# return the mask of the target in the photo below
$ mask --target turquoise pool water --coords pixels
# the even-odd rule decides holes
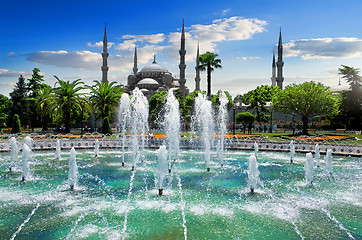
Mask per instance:
[[[32,176],[26,183],[21,182],[21,163],[16,167],[13,173],[8,172],[7,153],[2,153],[0,169],[0,239],[244,239],[362,239],[361,159],[357,158],[333,156],[333,175],[331,179],[324,174],[324,161],[320,169],[315,168],[313,186],[309,187],[304,183],[304,170],[305,154],[295,156],[295,164],[289,164],[289,153],[259,152],[258,159],[261,183],[252,196],[247,187],[247,161],[252,152],[240,151],[229,151],[224,154],[225,161],[223,167],[219,167],[219,160],[212,159],[210,172],[206,172],[202,151],[181,151],[180,160],[173,165],[173,170],[168,174],[163,196],[158,196],[158,191],[155,187],[155,175],[157,171],[157,156],[155,151],[149,150],[145,152],[144,162],[137,163],[136,171],[132,172],[130,154],[126,153],[126,167],[121,165],[122,152],[115,150],[100,150],[100,156],[96,158],[92,150],[77,151],[77,159],[79,178],[75,191],[69,191],[68,178],[69,152],[62,151],[61,160],[55,160],[54,152],[35,152],[30,165]]]

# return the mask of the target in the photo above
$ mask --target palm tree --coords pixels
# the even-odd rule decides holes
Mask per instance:
[[[41,115],[42,132],[48,130],[48,125],[49,121],[51,118],[52,108],[51,110],[52,102],[52,90],[51,86],[44,84],[43,83],[42,87],[38,91],[38,96],[36,100],[36,105],[40,107]]]
[[[65,129],[65,133],[69,133],[71,126],[71,110],[73,107],[80,108],[80,103],[81,103],[80,99],[83,94],[79,92],[85,88],[79,85],[85,83],[80,81],[82,79],[78,79],[71,82],[67,81],[63,81],[56,76],[53,76],[58,80],[59,87],[54,88],[54,98],[55,102],[53,103],[54,108],[58,107],[62,115]]]
[[[204,71],[207,70],[207,95],[210,100],[211,90],[211,72],[216,68],[222,68],[221,64],[221,60],[216,58],[219,55],[207,51],[205,54],[200,55],[198,59],[196,60],[201,64],[197,67],[197,71],[198,70]]]
[[[122,85],[115,85],[118,83],[114,82],[102,82],[95,80],[95,84],[92,86],[87,86],[91,91],[91,95],[90,100],[95,110],[96,108],[100,114],[102,118],[102,122],[105,117],[111,118],[112,113],[114,113],[117,109],[121,95],[124,91],[121,86]]]

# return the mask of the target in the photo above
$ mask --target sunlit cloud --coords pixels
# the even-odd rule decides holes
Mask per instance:
[[[308,39],[294,40],[284,45],[285,55],[287,57],[295,57],[300,56],[303,60],[314,59],[326,59],[343,58],[347,58],[362,57],[362,40],[357,38],[317,38],[315,39]]]
[[[93,44],[91,43],[87,43],[87,46],[92,47],[102,48],[103,46],[103,41],[100,41]],[[107,42],[107,47],[110,48],[115,44],[112,42]]]
[[[119,38],[120,42],[109,42],[108,47],[113,47],[110,51],[108,62],[111,71],[116,71],[120,73],[130,72],[133,65],[133,56],[135,47],[137,47],[138,57],[138,64],[146,64],[150,62],[155,54],[165,62],[173,62],[177,65],[180,57],[179,54],[181,34],[181,29],[176,32],[162,33],[146,35],[124,35]],[[211,24],[200,24],[192,25],[188,27],[185,24],[186,54],[186,62],[195,62],[197,45],[200,44],[200,52],[201,54],[207,51],[214,52],[219,52],[217,48],[219,43],[227,41],[237,41],[250,39],[256,34],[265,31],[266,21],[255,19],[248,19],[241,17],[231,17],[229,18],[223,18],[214,20]],[[74,51],[70,52],[62,50],[57,51],[42,51],[26,54],[26,60],[39,64],[93,71],[98,70],[102,64],[102,60],[101,51],[96,52],[90,51]],[[103,46],[103,41],[93,43],[88,43],[86,46],[100,48]],[[253,57],[248,58],[253,60]]]
[[[225,16],[228,12],[230,12],[231,9],[229,8],[227,9],[226,9],[222,11],[221,16]]]
[[[15,55],[15,53],[13,52],[9,52],[7,55],[8,58],[13,58]]]
[[[91,70],[99,67],[99,62],[100,64],[102,59],[100,54],[88,51],[74,51],[70,52],[62,50],[58,51],[42,51],[26,54],[26,60],[33,62],[37,64],[50,65],[60,67],[69,68],[73,68],[81,70]]]
[[[0,77],[19,77],[21,75],[25,76],[26,75],[31,75],[31,73],[20,71],[10,71],[7,69],[0,69]]]

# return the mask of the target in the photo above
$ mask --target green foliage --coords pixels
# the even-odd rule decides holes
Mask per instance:
[[[11,133],[21,133],[21,125],[19,117],[16,113],[13,118],[12,125]]]
[[[207,95],[210,99],[211,95],[211,72],[215,70],[214,69],[218,68],[222,68],[221,64],[221,60],[216,58],[219,55],[207,51],[205,54],[200,55],[198,59],[197,60],[200,64],[197,68],[197,70],[205,71],[206,69],[207,73]]]
[[[42,130],[44,131],[48,130],[48,125],[51,121],[52,120],[52,116],[54,113],[52,110],[52,90],[51,86],[44,84],[43,83],[41,87],[38,91],[38,96],[35,103],[39,107],[40,111],[41,119]]]
[[[167,91],[159,91],[151,97],[149,101],[149,105],[150,121],[154,124],[158,124],[157,120],[161,113],[163,104],[165,103],[167,96]]]
[[[97,109],[102,118],[106,117],[111,118],[112,114],[116,112],[121,96],[124,91],[122,87],[115,82],[106,82],[94,81],[95,84],[92,86],[87,86],[87,88],[91,90],[91,94],[90,99],[92,105],[94,109]]]
[[[332,117],[337,115],[339,111],[339,107],[340,103],[339,99],[333,96],[329,88],[320,83],[316,83],[312,81],[299,84],[292,84],[287,86],[284,90],[277,92],[273,99],[273,107],[278,110],[282,112],[289,113],[293,113],[297,115],[301,116],[303,124],[303,134],[308,135],[308,117],[315,115],[326,115]]]
[[[82,93],[78,93],[85,88],[79,85],[84,83],[79,79],[75,80],[71,82],[67,81],[63,81],[56,76],[54,76],[57,80],[59,84],[59,87],[55,88],[53,98],[52,104],[54,109],[58,108],[60,114],[61,114],[65,128],[65,133],[69,133],[71,126],[71,111],[72,107],[79,108],[80,100]]]
[[[251,133],[252,124],[255,122],[256,116],[249,112],[244,112],[242,113],[238,113],[235,118],[235,123],[240,124],[241,122],[244,126],[244,134],[246,129],[248,126],[248,132]]]
[[[243,113],[238,113],[235,118],[235,122],[238,124],[240,124],[241,123],[245,125],[252,124],[254,123],[256,118],[252,113],[248,112],[241,112]]]
[[[0,129],[7,126],[6,124],[9,112],[10,107],[11,105],[11,101],[5,96],[1,94],[0,95]]]
[[[220,96],[222,92],[223,91],[219,90],[218,91],[216,95],[211,95],[211,99],[212,105],[215,109],[216,108],[220,105]],[[227,108],[230,109],[233,107],[233,101],[231,96],[228,91],[224,91],[224,93],[228,99],[228,101]]]
[[[13,90],[10,94],[12,104],[10,110],[11,114],[10,115],[9,121],[10,121],[8,125],[12,125],[10,120],[12,120],[14,115],[16,114],[21,117],[20,118],[21,122],[26,125],[29,121],[28,117],[29,113],[27,101],[27,87],[25,82],[25,78],[24,78],[20,75],[16,84]]]
[[[266,107],[267,102],[272,102],[272,97],[280,91],[280,89],[276,86],[260,85],[262,86],[258,86],[255,90],[250,91],[244,95],[243,94],[242,100],[244,104],[248,105],[247,109],[250,110],[254,110],[256,114],[256,120],[257,122],[266,121],[267,119],[267,115],[265,115],[271,112]]]
[[[350,127],[358,129],[361,128],[360,123],[362,112],[362,83],[361,76],[359,76],[359,69],[343,65],[342,64],[342,68],[339,68],[339,73],[342,77],[344,79],[350,84],[350,90],[342,92],[341,115],[343,116],[339,117]]]
[[[197,97],[198,93],[203,93],[201,94],[205,95],[205,92],[197,91],[193,91],[195,92],[190,93],[180,105],[180,111],[181,115],[186,122],[190,122],[195,99]]]
[[[112,134],[112,131],[110,125],[109,119],[108,117],[104,117],[103,119],[102,126],[102,133],[105,134]]]
[[[40,109],[38,104],[36,104],[39,96],[39,93],[40,89],[46,84],[43,84],[44,80],[43,79],[44,75],[40,75],[40,71],[39,68],[34,68],[33,71],[32,78],[28,79],[27,87],[28,95],[27,101],[29,108],[30,125],[33,130],[35,126],[39,126],[41,113],[41,109]]]

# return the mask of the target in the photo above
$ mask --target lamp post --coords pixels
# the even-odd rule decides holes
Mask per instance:
[[[83,98],[81,101],[81,138],[83,137],[84,121],[84,107],[85,103]]]
[[[236,108],[239,107],[239,102],[236,102],[233,106],[232,110],[233,108],[233,138],[235,135],[235,129],[236,115]]]
[[[233,109],[233,138],[235,135],[235,116],[236,108],[234,104]]]

